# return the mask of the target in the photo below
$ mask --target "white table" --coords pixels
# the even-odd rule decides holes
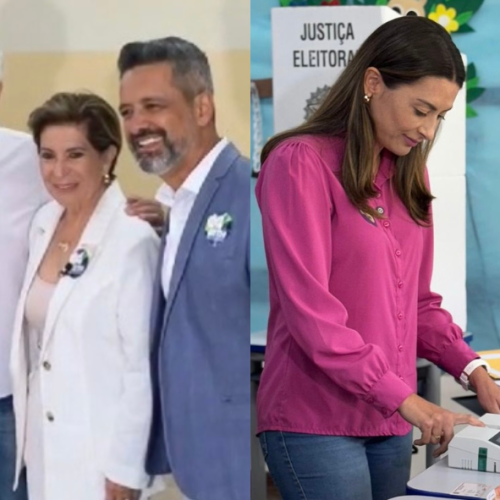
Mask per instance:
[[[406,496],[402,496],[394,497],[388,500],[429,500],[430,498],[429,496],[415,495],[404,495]],[[433,496],[432,498],[442,498],[440,499],[446,498],[450,498],[448,497],[440,497],[442,496],[437,497]]]
[[[486,499],[489,490],[479,496],[472,496],[452,494],[453,491],[460,485],[464,483],[487,485],[492,489],[500,485],[500,473],[483,472],[457,469],[448,467],[448,457],[446,456],[429,468],[409,481],[407,485],[407,494],[419,494],[441,498],[470,499],[476,500],[481,499]]]

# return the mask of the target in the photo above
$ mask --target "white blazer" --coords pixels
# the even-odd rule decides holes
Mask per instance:
[[[90,254],[89,266],[78,278],[62,277],[56,287],[48,310],[40,359],[43,424],[45,491],[43,497],[52,500],[101,500],[104,496],[104,477],[132,488],[143,489],[148,483],[144,465],[152,414],[149,356],[149,320],[154,276],[159,250],[159,239],[149,224],[125,214],[125,197],[116,182],[107,189],[85,229],[77,248],[86,247]],[[15,320],[10,368],[12,377],[17,437],[16,485],[23,466],[27,404],[27,352],[25,344],[25,307],[27,294],[64,209],[54,201],[42,207],[35,216],[30,233],[30,257]]]

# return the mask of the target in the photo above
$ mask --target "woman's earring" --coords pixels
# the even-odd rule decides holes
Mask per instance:
[[[364,98],[364,101],[367,105],[370,102],[371,98],[371,97],[366,94],[365,93],[363,100]]]
[[[109,173],[108,173],[103,176],[103,181],[106,186],[110,185],[111,181],[111,177]]]

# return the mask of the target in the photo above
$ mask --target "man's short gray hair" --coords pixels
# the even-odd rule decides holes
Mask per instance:
[[[194,44],[181,38],[171,36],[169,37],[142,42],[131,42],[122,47],[118,60],[118,67],[121,77],[128,71],[138,66],[159,63],[167,63],[171,65],[175,83],[188,99],[192,99],[201,92],[208,92],[213,93],[213,84],[210,67],[207,56]]]

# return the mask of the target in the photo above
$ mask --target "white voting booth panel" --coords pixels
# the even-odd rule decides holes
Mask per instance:
[[[386,21],[399,17],[395,11],[387,7],[343,7],[337,6],[333,8],[317,7],[305,7],[273,8],[271,13],[272,21],[273,100],[275,133],[302,123],[316,106],[327,90],[338,77],[361,44],[374,30]]]
[[[365,39],[380,25],[400,15],[389,7],[337,6],[333,8],[317,7],[272,8],[273,101],[274,111],[274,132],[277,133],[302,123],[316,107]],[[433,207],[435,223],[435,256],[432,289],[444,297],[443,305],[451,312],[456,323],[466,329],[465,246],[465,112],[466,100],[465,86],[458,95],[452,110],[448,112],[439,132],[428,162],[432,190],[437,199]]]
[[[445,120],[440,124],[440,129],[437,133],[434,146],[429,156],[428,165],[429,171],[431,176],[465,176],[466,169],[466,90],[465,84],[458,94],[453,107],[446,115]],[[465,67],[466,65],[466,57],[462,54]]]
[[[430,177],[432,192],[436,198],[433,203],[434,219],[434,268],[432,284],[432,289],[443,296],[443,305],[452,315],[454,320],[464,331],[466,327],[466,211],[465,203],[466,197],[465,176],[447,177]]]

